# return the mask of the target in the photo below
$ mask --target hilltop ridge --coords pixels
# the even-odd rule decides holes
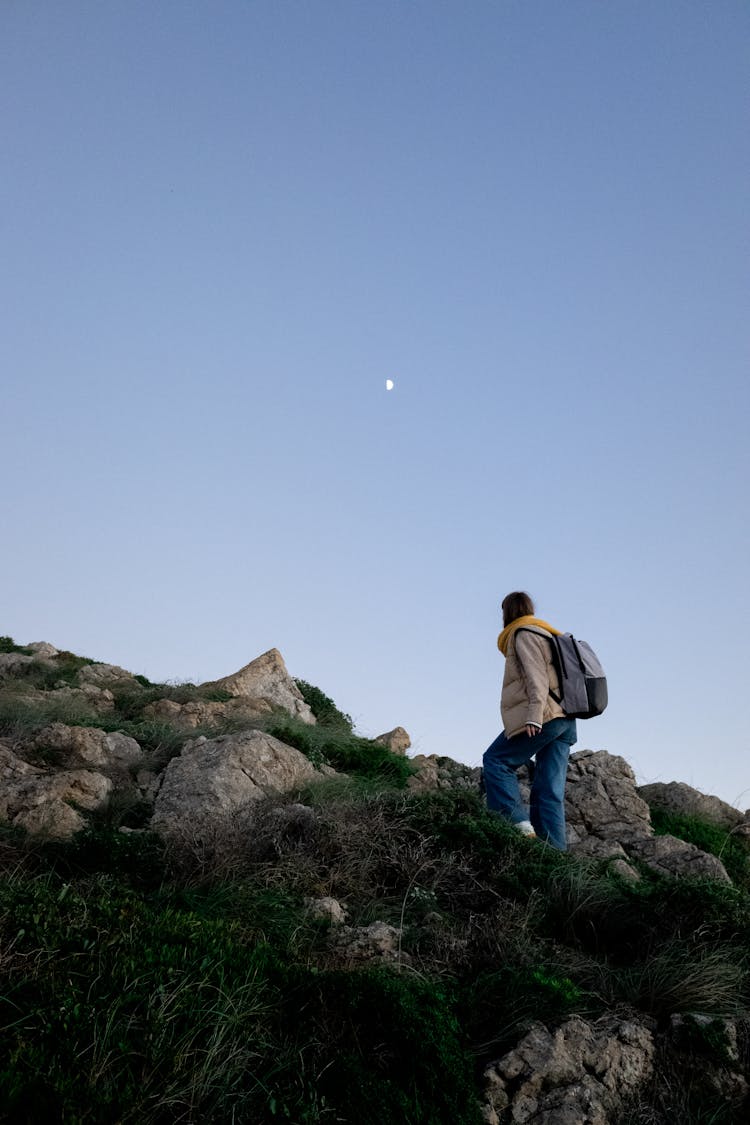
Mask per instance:
[[[0,684],[5,684],[3,706],[36,718],[5,720],[2,766],[3,789],[0,814],[16,826],[65,838],[85,827],[87,813],[100,812],[117,797],[131,797],[145,823],[147,806],[152,805],[152,825],[162,831],[229,813],[270,792],[285,793],[335,767],[335,747],[322,748],[298,729],[299,723],[315,727],[317,719],[309,700],[320,710],[327,728],[335,718],[339,730],[354,738],[353,725],[319,689],[290,677],[281,653],[274,648],[220,679],[196,685],[156,685],[118,666],[80,658],[42,641],[20,647],[6,637],[0,656]],[[690,874],[729,879],[719,858],[685,841],[663,834],[655,837],[647,798],[662,812],[700,816],[739,835],[750,835],[750,818],[725,803],[678,782],[636,788],[633,771],[623,758],[585,749],[571,756],[566,801],[569,842],[573,854],[613,860],[622,874],[638,877],[629,856],[665,874]],[[481,772],[444,757],[420,754],[407,764],[402,760],[410,744],[408,734],[400,727],[369,741],[370,753],[379,746],[380,764],[402,772],[407,789],[481,788]],[[528,773],[521,769],[522,788],[528,790]],[[290,746],[273,733],[289,737]],[[361,755],[368,740],[359,740]]]

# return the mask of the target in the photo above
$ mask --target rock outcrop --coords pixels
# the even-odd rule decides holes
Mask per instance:
[[[661,875],[707,877],[729,882],[729,877],[720,859],[670,835],[654,836],[649,807],[636,785],[633,770],[623,758],[600,751],[585,750],[571,755],[566,792],[566,815],[570,850],[575,854],[612,859],[619,863],[627,859],[636,859]]]
[[[340,902],[334,898],[328,896],[320,898],[306,898],[305,902],[309,915],[316,920],[329,922],[333,926],[341,926],[346,922],[347,912]]]
[[[59,650],[48,642],[40,641],[31,643],[25,647],[34,654],[37,658],[44,659],[54,658],[59,655]]]
[[[658,874],[676,877],[708,878],[727,883],[732,882],[723,864],[719,858],[698,848],[694,845],[670,835],[635,838],[628,843],[627,850],[629,857],[640,861]]]
[[[469,767],[449,757],[434,755],[417,755],[409,760],[417,772],[407,781],[407,788],[414,792],[428,791],[434,789],[463,789],[476,790],[480,787],[481,771],[480,767]]]
[[[402,726],[397,726],[392,730],[375,737],[373,741],[379,744],[384,745],[393,753],[404,755],[411,746],[411,740],[407,731]]]
[[[295,682],[289,674],[280,652],[275,647],[251,662],[238,671],[221,679],[206,683],[200,686],[223,691],[234,697],[239,697],[253,702],[257,716],[271,713],[277,710],[283,710],[308,723],[315,724],[315,718]]]
[[[584,750],[571,755],[566,790],[566,814],[569,844],[573,850],[583,854],[606,855],[622,854],[621,849],[631,840],[653,834],[648,805],[638,794],[632,769],[623,758],[603,751]]]
[[[169,699],[158,700],[146,706],[143,717],[170,725],[178,730],[189,732],[201,728],[209,728],[228,723],[240,725],[244,722],[252,723],[258,720],[264,712],[260,710],[255,700],[236,697],[224,702],[205,700],[194,700],[181,704]]]
[[[725,867],[718,858],[672,836],[655,836],[644,791],[653,787],[638,788],[632,768],[623,758],[604,751],[582,750],[571,755],[566,788],[566,816],[570,851],[577,856],[611,860],[615,869],[626,878],[637,879],[639,874],[629,861],[635,859],[662,875],[704,877],[730,882]],[[410,759],[417,772],[408,780],[408,788],[415,792],[437,789],[478,788],[482,772],[445,757],[418,755]],[[696,801],[694,807],[713,811],[714,821],[723,814],[725,824],[733,812],[740,823],[744,823],[744,815],[714,798],[706,798],[692,790],[703,802]],[[519,783],[523,799],[529,801],[530,777],[527,766],[518,770]],[[680,794],[690,787],[680,786]]]
[[[23,669],[34,662],[34,658],[27,654],[11,652],[12,653],[0,653],[0,681],[11,678],[23,672]]]
[[[166,769],[156,801],[151,825],[154,830],[167,834],[199,831],[208,821],[236,813],[244,807],[270,793],[288,792],[324,775],[299,751],[260,731],[254,730],[222,736],[209,740],[203,737],[188,742],[178,757],[172,759]]]
[[[366,926],[356,927],[339,926],[332,935],[330,944],[331,950],[335,952],[337,961],[351,967],[376,964],[389,965],[401,964],[406,965],[411,964],[411,957],[401,950],[401,932],[397,927],[382,921],[376,921]]]
[[[99,724],[123,706],[119,692],[126,688],[128,722],[144,684],[126,669],[113,664],[84,661],[41,640],[18,651],[0,653],[0,682],[27,713],[35,708],[52,720],[32,736],[14,738],[3,746],[0,769],[3,791],[0,816],[15,825],[68,837],[86,825],[86,813],[104,806],[115,788],[126,798],[157,804],[154,826],[162,829],[229,815],[262,793],[284,791],[319,776],[329,776],[334,772],[325,767],[317,771],[303,754],[255,730],[259,720],[277,711],[285,711],[311,725],[316,721],[277,649],[271,650],[233,674],[196,690],[197,697],[181,704],[165,698],[144,706],[137,719],[156,721],[175,732],[216,731],[218,736],[196,753],[193,745],[164,772],[159,760],[163,751],[146,756],[137,741],[122,732],[101,730]],[[184,785],[186,806],[180,811],[177,785]],[[217,699],[200,698],[210,689],[222,695]],[[236,736],[226,733],[235,729],[242,733]],[[43,666],[37,676],[34,665]]]
[[[650,806],[660,808],[668,812],[683,815],[696,816],[726,830],[734,830],[743,835],[750,834],[750,820],[748,813],[744,813],[716,797],[704,794],[688,785],[680,782],[647,784],[638,788],[638,793]]]
[[[93,685],[100,688],[115,686],[131,685],[135,686],[139,683],[131,673],[116,665],[95,662],[82,667],[78,673],[78,680],[81,685]]]
[[[712,1046],[713,1059],[702,1059],[702,1069],[707,1087],[712,1087],[719,1092],[727,1104],[738,1110],[742,1105],[749,1111],[750,1086],[741,1071],[743,1062],[738,1033],[738,1023],[735,1019],[694,1012],[690,1013],[676,1013],[671,1015],[669,1033],[672,1044],[683,1050],[689,1051],[697,1038],[708,1040]]]
[[[67,838],[85,826],[86,821],[80,810],[89,811],[104,808],[114,787],[112,781],[100,773],[86,769],[59,770],[53,771],[34,766],[17,756],[6,746],[0,744],[0,819],[33,833],[39,833],[58,838]]]
[[[38,753],[56,755],[65,764],[75,764],[107,771],[123,771],[139,765],[143,758],[143,751],[136,740],[120,732],[106,732],[97,728],[68,726],[62,723],[53,723],[36,735],[30,746]]]
[[[623,758],[600,751],[585,750],[571,755],[566,792],[566,815],[570,850],[578,855],[612,859],[619,863],[627,859],[636,859],[661,875],[707,877],[729,882],[729,877],[720,859],[670,835],[654,836],[649,807],[637,787],[632,769]]]
[[[112,712],[115,706],[114,697],[109,689],[99,687],[93,684],[84,684],[81,688],[62,683],[51,691],[43,691],[33,687],[26,688],[23,693],[24,701],[31,703],[37,703],[42,706],[51,705],[62,710],[74,711],[89,715],[106,715]]]
[[[487,1125],[496,1125],[508,1119],[519,1125],[607,1125],[627,1101],[652,1074],[655,1049],[652,1031],[642,1024],[608,1017],[593,1024],[575,1017],[551,1032],[542,1024],[535,1024],[516,1047],[484,1071],[486,1101],[482,1111]]]

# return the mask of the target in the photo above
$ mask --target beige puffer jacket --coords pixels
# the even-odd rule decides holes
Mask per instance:
[[[549,632],[537,626],[524,626],[509,639],[501,698],[501,712],[505,735],[509,738],[522,732],[528,722],[541,725],[564,715],[563,710],[550,694],[550,690],[559,695],[559,680],[552,658],[552,649]]]

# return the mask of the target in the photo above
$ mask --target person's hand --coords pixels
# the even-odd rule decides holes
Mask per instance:
[[[528,737],[531,738],[537,734],[541,728],[532,723],[528,723],[524,726]]]

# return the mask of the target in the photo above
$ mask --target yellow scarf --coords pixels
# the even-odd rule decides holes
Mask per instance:
[[[516,619],[503,629],[498,638],[497,644],[500,651],[507,656],[508,645],[513,634],[518,628],[532,626],[536,626],[541,628],[554,635],[561,635],[561,631],[546,622],[531,615],[526,615]]]

